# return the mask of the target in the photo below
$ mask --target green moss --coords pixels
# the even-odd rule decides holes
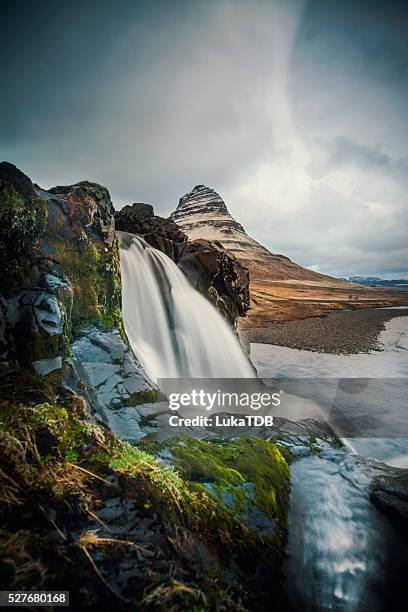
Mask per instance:
[[[95,466],[107,463],[113,470],[143,481],[153,487],[149,496],[149,505],[157,509],[166,507],[169,519],[182,523],[200,531],[213,539],[217,533],[234,532],[237,546],[259,546],[259,534],[251,531],[244,515],[248,504],[254,505],[278,523],[278,527],[286,528],[286,506],[280,510],[280,497],[286,497],[288,492],[289,476],[285,462],[277,449],[267,448],[262,456],[256,457],[259,462],[266,460],[266,466],[257,465],[246,469],[246,462],[250,463],[254,458],[256,439],[247,439],[242,446],[237,440],[236,445],[228,450],[231,460],[235,449],[239,447],[240,451],[250,452],[250,456],[240,466],[241,472],[228,466],[229,459],[220,457],[221,450],[218,444],[214,444],[214,453],[217,459],[212,461],[212,468],[209,472],[205,465],[210,456],[212,444],[187,438],[171,442],[171,451],[175,460],[174,466],[164,465],[151,454],[143,449],[118,440],[114,437],[110,437],[106,446],[93,454],[92,461]],[[193,464],[193,457],[201,454],[202,462],[201,475],[214,486],[214,492],[206,488],[197,479],[197,468],[186,464]],[[255,501],[251,495],[245,496],[245,491],[239,487],[251,478],[256,494]],[[271,538],[266,538],[273,541],[275,554],[283,549],[283,538],[280,542],[281,534],[276,534]],[[231,493],[234,503],[225,503],[225,492]],[[176,449],[185,451],[186,446],[190,446],[191,454],[178,453]],[[160,444],[161,451],[169,445]],[[269,472],[268,468],[272,469],[273,475]],[[266,482],[261,481],[266,475]]]
[[[5,414],[9,411],[13,414],[16,412],[14,408],[16,403],[31,406],[41,403],[47,402],[54,403],[56,398],[56,388],[53,384],[31,371],[23,369],[0,368],[0,420],[3,419]]]
[[[52,358],[59,354],[63,350],[65,343],[63,337],[57,334],[51,335],[39,332],[31,336],[30,336],[25,344],[21,362],[30,365],[32,361],[35,361],[45,359]]]
[[[122,320],[121,310],[117,307],[113,307],[110,312],[104,305],[100,310],[99,316],[99,320],[103,328],[110,329],[117,327],[121,324]]]
[[[112,442],[107,460],[110,467],[116,471],[124,473],[133,476],[148,478],[153,484],[157,485],[162,492],[168,494],[170,500],[179,500],[186,494],[186,487],[180,477],[173,468],[167,467],[160,464],[153,456],[138,448],[125,443],[111,440]]]
[[[29,431],[35,440],[36,432],[46,429],[51,435],[55,437],[55,451],[60,459],[64,459],[70,461],[77,457],[84,444],[85,437],[92,426],[86,422],[70,419],[66,409],[47,402],[31,408],[26,408],[24,414],[24,431]],[[10,412],[5,411],[0,414],[0,426],[13,434],[19,439],[23,433],[21,429],[22,424],[20,420],[22,414],[14,411]],[[51,461],[50,456],[44,456],[45,460]],[[19,418],[15,419],[18,414]]]
[[[221,498],[183,476],[182,470],[167,466],[143,449],[124,443],[107,430],[92,425],[84,420],[83,404],[77,396],[68,397],[66,407],[53,400],[34,405],[21,405],[21,396],[13,402],[0,400],[0,513],[8,534],[19,537],[22,527],[38,539],[43,548],[27,546],[34,563],[44,559],[45,572],[49,571],[44,588],[53,589],[62,580],[72,586],[95,580],[92,567],[96,567],[114,587],[115,577],[122,567],[136,567],[138,579],[128,582],[126,596],[131,595],[134,609],[188,609],[195,610],[234,609],[262,609],[265,602],[275,595],[281,554],[275,540],[253,533],[235,508],[225,504]],[[222,445],[197,442],[186,438],[184,447],[201,452],[203,460],[212,457],[214,467],[205,477],[218,481],[239,483],[251,473],[263,508],[271,502],[263,499],[263,489],[258,479],[267,475],[267,467],[252,465],[256,453],[258,462],[266,460],[269,467],[278,471],[279,455],[266,443],[259,446],[253,439],[246,439],[243,445],[236,441],[222,453]],[[130,503],[137,511],[136,530],[109,531],[110,524],[95,523],[95,516],[114,496],[125,507]],[[12,541],[7,553],[11,583],[24,566],[26,555]],[[72,546],[71,533],[81,533],[81,553],[78,558],[78,546]],[[28,577],[24,583],[27,588],[39,586]],[[239,453],[237,466],[231,465],[235,450]],[[260,568],[265,579],[260,587],[257,581]],[[45,541],[43,533],[51,530],[53,537]],[[55,398],[64,393],[60,386],[55,392]],[[114,513],[112,526],[118,527]],[[89,564],[90,555],[96,566]]]
[[[68,279],[73,289],[73,293],[74,297],[72,305],[71,318],[73,323],[85,320],[97,320],[99,317],[98,298],[98,283],[99,279],[98,270],[98,255],[95,247],[91,248],[87,251],[81,252],[75,243],[70,241],[56,241],[53,245],[54,256],[57,261],[63,273]]]
[[[301,445],[308,449],[309,447],[311,453],[317,455],[321,455],[323,451],[321,444],[325,441],[334,448],[343,448],[343,443],[334,432],[329,429],[327,429],[326,433],[322,433],[320,437],[313,435],[302,437]],[[274,435],[271,440],[278,448],[288,463],[295,459],[297,455],[292,451],[278,435]],[[296,439],[292,443],[296,444]]]
[[[46,242],[53,252],[53,257],[59,265],[61,272],[69,281],[73,290],[73,300],[69,307],[71,320],[73,325],[79,324],[85,321],[99,323],[105,328],[121,328],[122,320],[120,307],[121,301],[120,262],[117,242],[109,250],[102,239],[82,237],[69,240],[63,238],[58,223],[53,226],[48,226],[45,235]]]
[[[32,285],[29,279],[31,273],[29,260],[32,260],[36,253],[46,222],[48,209],[45,201],[34,194],[30,197],[25,198],[11,186],[3,186],[0,190],[0,260],[3,278],[2,285],[2,292],[6,294],[24,281],[26,286]]]
[[[121,406],[134,406],[162,401],[167,397],[157,389],[147,389],[136,392],[132,394],[126,399],[121,402]]]
[[[156,448],[156,452],[170,451],[174,465],[183,478],[191,482],[196,489],[208,491],[234,512],[244,515],[252,508],[256,508],[271,520],[276,522],[280,529],[286,530],[287,509],[290,479],[290,473],[285,459],[279,449],[273,443],[251,436],[220,442],[208,442],[192,438],[187,435],[160,443]]]
[[[270,441],[274,443],[281,453],[285,459],[287,463],[288,463],[294,459],[294,455],[292,451],[286,446],[282,444],[280,444],[280,441],[278,437],[272,437]]]
[[[33,406],[15,406],[3,401],[0,407],[0,450],[7,447],[13,462],[12,468],[8,468],[8,473],[17,472],[19,479],[25,483],[21,490],[36,488],[51,489],[60,497],[70,492],[82,496],[83,492],[80,488],[76,490],[78,473],[74,466],[84,464],[84,449],[91,448],[86,453],[86,462],[92,466],[92,473],[98,472],[102,473],[109,469],[141,482],[149,488],[151,502],[157,507],[165,506],[176,513],[180,512],[180,502],[187,499],[190,494],[189,489],[174,469],[161,465],[153,456],[142,450],[121,441],[109,432],[105,432],[88,422],[79,418],[76,412],[50,402],[46,402]],[[28,449],[35,461],[27,461],[28,457],[22,452],[24,448]],[[3,458],[8,453],[3,452]],[[85,494],[83,501],[87,502]],[[2,473],[0,469],[0,482]]]

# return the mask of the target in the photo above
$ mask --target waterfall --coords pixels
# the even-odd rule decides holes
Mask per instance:
[[[126,332],[133,350],[151,379],[156,382],[158,378],[253,378],[255,374],[236,337],[214,306],[192,287],[182,272],[169,257],[149,245],[140,237],[122,232],[116,232],[119,238],[122,282],[122,310]]]

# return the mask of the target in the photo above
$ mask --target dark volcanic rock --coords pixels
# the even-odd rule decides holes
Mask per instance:
[[[115,211],[115,222],[116,230],[140,235],[152,246],[160,250],[174,260],[176,259],[176,245],[181,244],[187,241],[187,236],[180,229],[177,224],[167,219],[154,215],[153,207],[149,204],[135,203],[133,205],[124,207],[119,211]]]
[[[68,215],[69,221],[71,228],[71,232],[75,238],[99,238],[98,234],[102,236],[107,243],[112,246],[115,240],[114,231],[114,208],[108,190],[104,187],[100,185],[86,181],[82,181],[73,185],[67,186],[58,186],[51,189],[47,192],[41,192],[42,197],[46,197],[49,201],[50,199],[46,194],[51,194],[56,197],[55,199],[60,201],[64,210]]]
[[[35,196],[35,189],[29,177],[22,172],[14,165],[6,161],[0,163],[0,189],[7,187],[12,187],[24,197],[31,197]]]
[[[14,166],[4,161],[0,166],[0,266],[2,277],[0,303],[0,330],[1,362],[12,363],[29,358],[34,334],[39,332],[40,321],[53,320],[52,307],[47,300],[49,296],[46,292],[36,291],[42,272],[41,242],[47,220],[47,207],[45,201],[38,196],[30,179]],[[47,315],[41,316],[40,309],[44,315],[47,310]],[[33,353],[31,359],[37,358]]]
[[[119,229],[118,224],[129,225],[129,227],[139,223],[139,219],[144,218],[144,219],[154,217],[154,209],[152,205],[147,203],[138,202],[131,205],[124,206],[121,210],[115,213],[115,218],[117,229]],[[130,231],[130,229],[121,229],[120,231]]]
[[[185,243],[180,251],[177,262],[178,266],[183,270],[195,288],[211,300],[220,312],[234,324],[238,316],[245,316],[249,306],[249,273],[235,258],[227,254],[221,245],[204,240],[197,240]]]
[[[102,330],[94,326],[82,330],[82,334],[72,342],[70,358],[66,362],[72,367],[66,374],[64,381],[74,391],[78,393],[82,392],[92,404],[98,408],[98,412],[109,421],[110,417],[109,410],[114,410],[126,407],[134,408],[144,400],[149,401],[153,386],[146,376],[136,358],[117,330]]]
[[[26,285],[33,281],[37,271],[33,265],[35,259],[39,254],[40,239],[45,227],[47,212],[45,202],[37,195],[33,185],[28,177],[11,164],[4,162],[0,164],[0,266],[2,273],[2,293],[7,296],[13,288],[23,281]]]
[[[403,520],[408,530],[408,470],[395,468],[387,468],[384,474],[374,477],[371,487],[371,498],[373,503],[392,518],[399,520]]]

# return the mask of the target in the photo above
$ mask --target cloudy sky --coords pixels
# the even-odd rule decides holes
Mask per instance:
[[[399,277],[408,275],[408,5],[394,0],[148,0],[71,0],[27,0],[2,8],[2,94],[0,98],[0,157],[16,164],[36,182],[46,187],[87,179],[106,184],[117,208],[133,201],[153,202],[157,214],[167,215],[176,207],[179,197],[201,182],[220,192],[230,210],[251,235],[273,251],[283,253],[303,265],[334,275],[370,274]]]

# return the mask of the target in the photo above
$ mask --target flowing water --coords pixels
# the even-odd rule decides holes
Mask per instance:
[[[254,373],[235,335],[214,306],[193,288],[175,263],[163,253],[151,247],[140,237],[118,231],[121,257],[122,291],[122,310],[125,327],[132,348],[150,378],[154,381],[165,378],[252,378]]]
[[[356,453],[346,449],[334,449],[328,445],[319,456],[313,455],[300,458],[292,463],[292,494],[289,521],[288,559],[284,567],[288,591],[295,610],[335,610],[347,612],[397,610],[401,575],[408,567],[406,544],[386,518],[377,511],[369,499],[370,474]],[[232,331],[212,305],[193,289],[175,263],[140,238],[118,231],[121,249],[121,264],[123,284],[123,315],[126,329],[132,348],[152,380],[163,378],[252,378],[253,371]],[[388,323],[383,352],[367,355],[335,356],[264,345],[251,345],[251,358],[262,378],[308,377],[391,376],[408,376],[407,318],[394,320]],[[377,440],[350,440],[354,451],[392,463],[394,455],[408,457],[407,440]],[[299,397],[293,407],[296,418],[321,417],[324,412],[315,400]]]
[[[337,610],[343,612],[398,610],[406,609],[406,603],[402,598],[408,567],[407,541],[373,505],[369,498],[370,470],[358,455],[383,461],[391,465],[402,467],[408,467],[408,439],[395,437],[383,438],[362,437],[346,440],[349,449],[335,450],[329,447],[320,455],[301,458],[291,463],[292,487],[289,527],[288,558],[284,568],[288,590],[295,610]],[[386,412],[392,411],[394,405],[401,405],[401,392],[406,399],[407,385],[402,383],[408,376],[408,316],[390,320],[381,336],[383,351],[348,356],[332,355],[268,345],[251,344],[251,358],[260,376],[264,378],[328,378],[335,394],[336,378],[393,378],[388,387],[390,393]],[[297,419],[309,417],[322,418],[325,410],[309,397],[298,398],[293,407],[293,415],[285,415]],[[369,413],[370,394],[366,394],[367,406],[352,406],[352,410],[362,409]],[[400,416],[406,421],[406,402],[405,398],[405,415]]]
[[[293,462],[291,466],[292,482],[291,506],[289,520],[289,540],[287,550],[288,557],[284,567],[287,589],[295,610],[335,610],[341,612],[381,612],[387,610],[404,610],[398,603],[404,590],[408,565],[406,543],[386,517],[375,508],[369,498],[369,487],[370,475],[356,456],[341,450],[328,449],[319,456],[310,456]]]

